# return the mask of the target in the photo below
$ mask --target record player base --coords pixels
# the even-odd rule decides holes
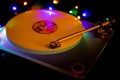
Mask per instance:
[[[90,71],[94,64],[100,56],[102,52],[107,45],[108,41],[94,37],[94,31],[92,31],[84,33],[82,38],[77,46],[67,51],[57,54],[46,55],[40,54],[36,54],[30,53],[23,51],[22,51],[10,43],[11,42],[7,39],[6,34],[5,35],[3,30],[2,34],[5,36],[0,39],[1,40],[0,42],[1,46],[0,47],[1,49],[10,53],[21,57],[29,60],[44,66],[57,71],[62,73],[76,78],[82,80],[80,79],[85,79],[85,78],[87,75],[89,71]],[[83,20],[82,22],[85,27],[88,28],[92,26],[93,26],[93,24],[89,22]]]

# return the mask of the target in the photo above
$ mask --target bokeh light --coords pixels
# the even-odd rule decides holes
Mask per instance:
[[[11,8],[12,11],[17,11],[17,6],[16,5],[12,5]]]
[[[27,6],[28,4],[27,0],[26,2],[25,0],[23,3],[24,6]]]
[[[69,12],[71,15],[73,13],[71,9]]]
[[[84,10],[82,13],[82,17],[87,18],[91,17],[90,16],[90,11],[88,10]]]
[[[77,16],[77,19],[81,19],[81,17],[79,16]]]
[[[2,24],[0,24],[0,29],[2,26]]]
[[[76,5],[75,8],[76,9],[80,8]]]
[[[59,0],[53,0],[53,4],[58,4],[59,2]]]

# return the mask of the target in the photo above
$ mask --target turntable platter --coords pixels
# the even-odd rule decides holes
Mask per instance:
[[[84,29],[81,22],[73,16],[67,13],[61,11],[53,10],[48,10],[43,9],[39,10],[30,10],[22,13],[18,15],[17,15],[8,21],[9,22],[5,25],[6,29],[6,33],[7,37],[10,41],[13,44],[17,47],[23,50],[31,53],[44,54],[53,54],[58,53],[69,50],[70,49],[74,47],[79,43],[81,38],[82,38],[82,34],[74,37],[72,38],[61,42],[62,46],[58,48],[52,49],[49,47],[49,43],[52,41],[56,40],[63,37],[78,31],[82,31]]]

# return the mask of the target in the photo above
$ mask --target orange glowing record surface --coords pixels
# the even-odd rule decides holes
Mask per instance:
[[[6,29],[6,34],[10,42],[16,46],[17,47],[27,52],[41,54],[54,54],[66,51],[73,48],[74,47],[79,43],[81,38],[82,38],[82,34],[60,42],[61,43],[61,47],[56,48],[52,49],[49,46],[49,44],[53,41],[57,40],[58,39],[74,33],[80,31],[82,31],[84,29],[80,20],[79,20],[75,17],[67,13],[61,11],[55,10],[48,10],[43,9],[39,10],[30,10],[17,15],[9,20],[7,24],[5,25]]]

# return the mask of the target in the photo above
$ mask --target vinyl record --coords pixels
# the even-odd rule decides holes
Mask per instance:
[[[65,40],[61,42],[61,46],[57,48],[50,48],[49,46],[51,42],[56,40],[58,39],[74,33],[78,31],[82,31],[84,29],[81,22],[75,17],[67,13],[61,11],[55,10],[48,10],[42,9],[40,10],[30,10],[17,15],[9,20],[7,24],[5,25],[6,29],[6,34],[11,43],[22,50],[26,51],[27,52],[41,54],[54,54],[66,51],[70,49],[71,49],[77,45],[80,40],[82,36],[82,34],[69,39]]]

